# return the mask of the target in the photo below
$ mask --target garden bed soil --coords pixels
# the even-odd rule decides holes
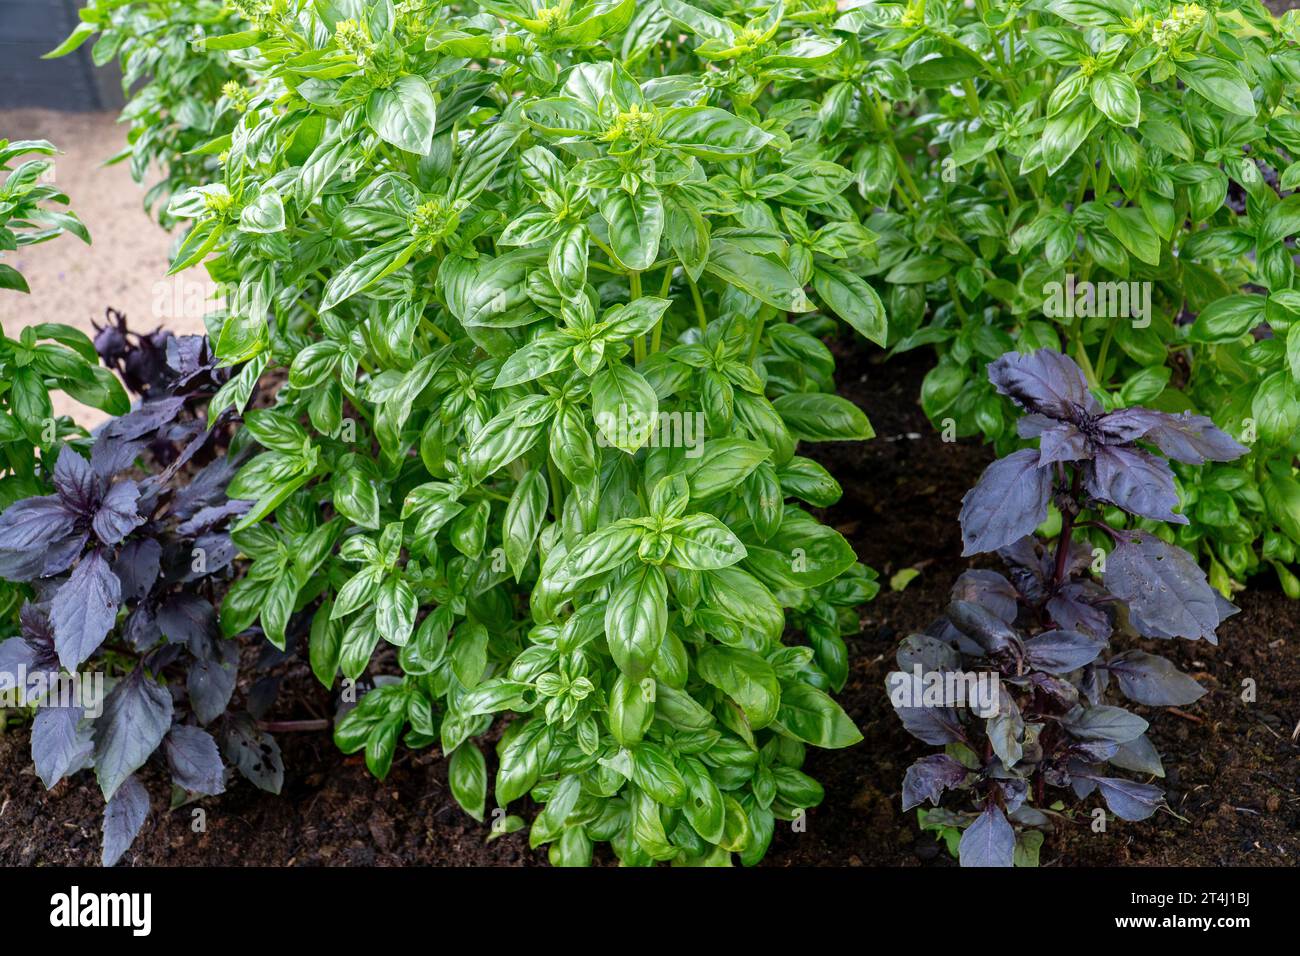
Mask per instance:
[[[837,752],[811,751],[805,770],[825,784],[825,802],[809,812],[804,833],[780,823],[765,866],[954,866],[941,844],[917,829],[915,813],[900,811],[900,782],[910,761],[932,749],[907,736],[894,716],[883,689],[898,639],[925,626],[943,610],[951,583],[964,567],[956,519],[962,495],[991,458],[988,450],[972,442],[943,443],[915,403],[930,358],[923,352],[895,358],[884,373],[879,356],[854,347],[837,348],[842,392],[869,412],[878,437],[872,442],[822,446],[812,450],[844,484],[844,499],[825,516],[887,582],[881,596],[862,610],[862,633],[849,639],[850,677],[840,699],[865,736],[863,744]],[[1089,816],[1045,841],[1042,865],[1296,865],[1300,860],[1300,746],[1291,738],[1300,710],[1300,609],[1262,576],[1241,599],[1242,612],[1220,628],[1221,646],[1166,641],[1159,649],[1195,675],[1209,692],[1181,715],[1144,709],[1156,747],[1164,754],[1171,809],[1141,823],[1112,822],[1106,833],[1092,833]],[[488,826],[468,818],[449,794],[445,763],[435,750],[400,750],[387,781],[376,781],[360,757],[340,755],[326,732],[277,733],[286,766],[283,794],[275,797],[234,778],[227,793],[171,811],[164,805],[165,775],[153,766],[142,772],[154,798],[151,816],[121,865],[537,865],[546,861],[545,850],[531,850],[522,831],[487,843]],[[103,800],[85,773],[47,793],[32,769],[25,727],[0,735],[0,865],[97,864]],[[280,667],[281,689],[268,720],[296,720],[329,714],[332,703],[301,655]],[[900,593],[889,590],[889,576],[910,565],[920,572]],[[1242,702],[1242,681],[1254,680],[1258,699]],[[195,808],[204,810],[206,829],[194,833]]]

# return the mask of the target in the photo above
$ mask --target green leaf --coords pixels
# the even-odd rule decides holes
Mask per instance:
[[[868,440],[875,434],[865,414],[854,403],[835,395],[810,392],[786,394],[775,400],[773,405],[784,421],[791,434],[800,440],[827,441]]]
[[[467,688],[474,688],[483,677],[487,664],[488,630],[480,623],[466,623],[458,627],[450,643],[450,656],[451,668],[457,679]]]
[[[413,631],[418,610],[418,604],[414,591],[398,574],[392,574],[383,581],[376,599],[375,618],[380,635],[391,644],[400,647],[407,643]]]
[[[686,472],[692,499],[704,500],[722,492],[736,492],[744,480],[761,463],[768,460],[772,454],[769,448],[756,442],[738,438],[724,438],[705,442],[702,454],[696,459],[687,459]]]
[[[65,56],[76,50],[97,32],[98,28],[96,24],[89,22],[81,22],[76,26],[68,37],[56,48],[42,55],[41,59],[53,59]]]
[[[390,87],[373,91],[366,103],[366,119],[369,126],[385,141],[402,149],[422,156],[429,151],[436,122],[436,106],[428,84],[423,78],[403,74]]]
[[[780,530],[766,541],[760,543],[746,539],[747,557],[743,565],[763,582],[773,589],[817,587],[832,581],[856,562],[856,556],[851,545],[837,532],[819,523],[800,509],[786,505]]]
[[[706,514],[688,515],[672,532],[672,543],[667,562],[677,567],[697,571],[714,570],[731,566],[744,559],[746,555],[745,547],[729,528],[714,516]]]
[[[751,729],[757,730],[767,726],[776,718],[782,699],[782,690],[775,671],[767,661],[753,652],[739,648],[716,646],[708,646],[699,653],[696,666],[701,678],[721,690],[741,708]]]
[[[719,240],[713,242],[705,271],[781,311],[806,312],[813,308],[801,284],[782,261],[769,256],[750,252],[731,242]]]
[[[1190,61],[1176,63],[1177,77],[1190,88],[1220,108],[1237,115],[1251,117],[1256,116],[1256,108],[1249,84],[1237,68],[1225,61],[1210,56],[1201,56]]]
[[[618,363],[608,367],[593,379],[591,388],[593,411],[598,429],[610,445],[630,454],[645,445],[657,423],[658,411],[658,397],[644,377],[628,366]]]
[[[1300,389],[1287,370],[1279,370],[1269,375],[1259,383],[1251,403],[1251,412],[1256,421],[1259,438],[1269,444],[1283,446],[1291,444],[1300,430]]]
[[[503,547],[516,581],[521,580],[544,520],[549,496],[547,481],[540,470],[534,469],[526,473],[515,488],[505,512]]]
[[[1190,335],[1195,342],[1222,343],[1237,340],[1255,327],[1265,322],[1266,297],[1258,294],[1241,294],[1227,296],[1216,300],[1200,312],[1192,327]]]
[[[309,658],[312,671],[320,683],[327,688],[332,687],[338,670],[344,629],[341,623],[331,619],[332,602],[326,599],[312,619],[309,643]]]
[[[24,277],[14,268],[6,264],[0,263],[0,289],[4,289],[16,291],[23,293],[30,293],[30,288]]]
[[[779,709],[775,722],[778,727],[798,739],[819,747],[834,749],[850,746],[861,741],[863,736],[848,715],[825,693],[807,684],[794,682],[783,684]]]
[[[1259,231],[1258,240],[1261,247],[1267,247],[1280,242],[1288,237],[1300,234],[1300,195],[1292,194],[1271,206],[1264,215]]]
[[[611,190],[601,204],[601,213],[609,227],[610,245],[623,268],[633,271],[645,271],[655,262],[664,228],[664,213],[662,200],[658,189],[643,183],[634,196],[621,189]]]
[[[448,781],[453,796],[463,809],[477,821],[484,822],[486,806],[487,776],[485,759],[481,751],[473,743],[467,742],[456,749],[448,764]]]
[[[1114,208],[1107,208],[1105,222],[1107,228],[1129,252],[1145,263],[1155,266],[1159,264],[1161,255],[1161,240],[1150,224],[1142,210],[1134,207]]]
[[[867,339],[882,347],[887,344],[888,326],[885,309],[877,293],[867,282],[842,267],[828,263],[820,263],[813,273],[813,285],[819,297],[841,318]]]
[[[365,290],[381,279],[406,265],[418,246],[407,237],[401,237],[374,248],[352,261],[347,266],[332,277],[325,289],[320,308],[323,313]]]
[[[272,192],[264,191],[251,203],[245,206],[241,212],[239,222],[241,231],[257,234],[269,234],[283,231],[286,227],[285,210],[280,196]]]
[[[707,159],[722,160],[755,152],[773,140],[772,135],[744,119],[722,109],[704,106],[673,108],[665,112],[659,136],[667,146],[685,153]]]
[[[1088,99],[1080,99],[1048,119],[1041,140],[1041,158],[1049,173],[1055,173],[1065,164],[1081,145],[1088,141],[1089,135],[1101,118],[1101,114]]]
[[[642,565],[622,580],[610,597],[605,614],[605,633],[610,652],[619,670],[631,680],[636,681],[646,676],[654,663],[667,630],[668,618],[668,590],[665,576],[659,568],[652,565]]]
[[[1131,78],[1118,70],[1110,70],[1102,73],[1094,75],[1089,85],[1089,93],[1093,103],[1112,121],[1122,126],[1137,126],[1140,119],[1141,103],[1137,87]]]

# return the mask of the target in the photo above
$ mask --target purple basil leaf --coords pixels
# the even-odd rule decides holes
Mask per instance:
[[[253,720],[246,715],[237,715],[227,722],[222,748],[227,760],[231,763],[251,782],[260,788],[274,794],[279,794],[283,784],[284,770],[283,763],[278,745],[272,736],[258,730]]]
[[[120,582],[100,552],[96,550],[86,555],[54,595],[50,616],[60,663],[72,672],[98,648],[114,625],[121,602]]]
[[[1008,624],[1014,623],[1018,613],[1018,593],[1006,577],[994,571],[981,569],[972,569],[964,572],[959,576],[950,593],[953,600],[969,601],[980,605]]]
[[[1086,436],[1071,424],[1065,423],[1042,431],[1040,435],[1040,452],[1038,464],[1046,466],[1059,462],[1072,462],[1090,459],[1094,457]]]
[[[1074,775],[1068,782],[1078,800],[1084,800],[1097,790],[1097,786],[1092,776]],[[1092,772],[1082,764],[1076,761],[1073,769],[1079,774],[1086,772]]]
[[[908,769],[905,775],[902,797],[904,812],[929,800],[933,806],[938,806],[943,792],[961,785],[968,777],[968,770],[948,755],[937,754],[919,758]]]
[[[1141,408],[1120,409],[1099,419],[1097,425],[1108,439],[1114,442],[1130,442],[1143,439],[1154,444],[1168,457],[1189,464],[1201,464],[1207,460],[1230,461],[1246,454],[1248,450],[1220,429],[1207,417],[1186,412],[1173,414]]]
[[[1164,793],[1159,787],[1138,783],[1121,778],[1097,777],[1094,779],[1108,807],[1116,816],[1129,821],[1139,821],[1147,819],[1165,804]]]
[[[909,702],[922,699],[923,688],[916,680],[914,674],[903,672],[891,672],[886,679],[886,687],[890,697],[891,704],[905,729],[916,738],[928,744],[937,745],[963,741],[965,737],[956,711],[951,707],[914,705]]]
[[[1038,413],[1028,413],[1021,416],[1016,423],[1016,429],[1019,436],[1026,439],[1038,438],[1045,430],[1057,427],[1060,423],[1057,419]]]
[[[180,378],[185,379],[206,371],[211,367],[207,352],[207,337],[203,335],[171,336],[166,343],[166,363]]]
[[[1100,405],[1090,392],[1082,370],[1069,357],[1050,349],[1040,349],[1028,355],[1009,351],[988,366],[988,375],[997,390],[1031,412],[1038,412],[1059,420],[1071,420],[1084,415],[1098,415],[1101,411]]]
[[[95,765],[96,775],[106,799],[111,799],[121,785],[141,766],[158,747],[171,725],[173,706],[170,693],[148,677],[138,667],[128,677],[120,681],[107,696],[103,713],[94,723]]]
[[[32,659],[30,667],[52,673],[58,673],[59,663],[54,638],[54,632],[47,606],[27,603],[20,610],[20,623],[21,635],[32,651]]]
[[[193,543],[195,551],[200,549],[204,557],[204,563],[200,570],[196,570],[192,561],[185,565],[181,580],[187,582],[197,580],[216,573],[229,566],[234,559],[236,550],[229,533],[222,531],[200,535]],[[238,502],[242,505],[249,505],[249,502]]]
[[[1095,705],[1100,703],[1110,682],[1109,672],[1102,666],[1093,665],[1085,668],[1079,683],[1079,689],[1087,698],[1090,704]]]
[[[1145,734],[1118,746],[1116,753],[1109,758],[1109,762],[1117,767],[1141,774],[1148,774],[1163,778],[1165,774],[1160,755]]]
[[[177,490],[172,500],[172,513],[182,520],[194,517],[202,508],[221,505],[226,500],[225,489],[244,460],[242,456],[224,456],[215,460],[200,470],[188,484]]]
[[[1050,674],[1065,674],[1087,665],[1097,658],[1106,644],[1105,640],[1080,632],[1068,630],[1051,630],[1024,641],[1027,658],[1032,665]]]
[[[1096,764],[1103,763],[1111,759],[1118,750],[1121,745],[1113,741],[1105,740],[1094,740],[1077,743],[1070,748],[1071,753],[1077,758],[1089,764]]]
[[[197,727],[179,725],[172,728],[164,742],[164,752],[171,771],[174,783],[189,792],[210,795],[222,793],[224,789],[224,768],[216,742],[207,732]]]
[[[118,473],[131,467],[146,445],[146,441],[138,440],[129,441],[101,434],[91,448],[91,467],[95,474],[106,481]]]
[[[170,440],[174,442],[185,440],[186,444],[177,455],[163,471],[156,476],[156,480],[162,484],[168,483],[207,443],[214,433],[197,421],[186,425],[186,434],[173,436]]]
[[[32,669],[35,657],[33,649],[23,637],[13,637],[0,642],[0,690],[16,689],[20,678]],[[25,700],[26,693],[25,688],[19,699]]]
[[[83,724],[84,708],[77,706],[61,707],[43,706],[36,711],[31,730],[31,752],[36,771],[47,789],[51,789],[62,779],[87,766],[93,750],[90,727]]]
[[[217,634],[216,615],[212,606],[206,599],[194,594],[180,593],[171,595],[159,606],[156,616],[159,628],[169,641],[194,646],[195,642]]]
[[[981,605],[968,601],[954,600],[948,605],[947,612],[948,618],[959,631],[974,640],[988,656],[1011,655],[1018,658],[1023,656],[1023,646],[1018,633],[1011,626]]]
[[[88,531],[83,531],[52,543],[46,552],[41,572],[41,577],[50,577],[66,572],[81,555],[90,536]]]
[[[1098,446],[1092,468],[1087,470],[1085,486],[1093,497],[1112,503],[1131,514],[1171,523],[1188,524],[1188,518],[1171,510],[1180,504],[1171,469],[1167,463],[1139,449],[1114,446]]]
[[[130,602],[140,601],[148,594],[159,576],[161,552],[161,546],[155,539],[146,537],[128,542],[121,549],[112,569],[121,582],[123,599]]]
[[[149,811],[149,796],[143,785],[135,777],[128,777],[109,801],[105,808],[103,824],[102,866],[109,867],[115,865],[133,842],[143,825]]]
[[[1017,778],[995,780],[995,785],[1001,793],[1006,812],[1013,815],[1024,803],[1028,795],[1028,781]]]
[[[963,543],[963,556],[998,550],[1032,533],[1047,517],[1051,485],[1051,470],[1037,467],[1039,452],[1034,449],[1023,449],[990,464],[974,487],[964,495],[960,515]]]
[[[85,517],[93,515],[101,490],[100,481],[91,468],[89,462],[69,446],[64,444],[56,461],[54,473],[54,483],[57,494],[69,511]]]
[[[191,709],[202,724],[209,724],[224,712],[232,696],[237,678],[238,648],[232,642],[218,640],[211,642],[215,651],[212,655],[196,656],[187,673],[187,687]]]
[[[104,496],[93,519],[93,529],[102,542],[108,545],[117,544],[132,531],[144,523],[144,519],[137,513],[137,503],[139,496],[139,489],[134,481],[124,480],[113,485]]]
[[[122,635],[137,652],[145,652],[156,646],[163,636],[156,619],[154,609],[146,603],[136,606],[128,615],[122,630]]]
[[[1205,691],[1193,678],[1182,672],[1170,661],[1162,657],[1139,651],[1127,651],[1110,660],[1106,665],[1126,697],[1138,703],[1153,706],[1181,706],[1193,703],[1204,695]]]
[[[1144,532],[1133,532],[1111,552],[1107,559],[1104,583],[1111,594],[1128,605],[1130,622],[1143,637],[1205,639],[1217,644],[1214,632],[1223,617],[1218,593],[1209,585],[1204,573],[1188,553]]]
[[[41,496],[22,500],[14,503],[0,515],[0,577],[12,581],[28,581],[42,573],[46,552],[54,542],[63,540],[72,533],[77,516],[64,506],[59,496]]]
[[[1063,678],[1040,671],[1034,671],[1028,675],[1029,684],[1046,697],[1056,701],[1062,712],[1067,712],[1077,705],[1079,701],[1079,689]]]
[[[1000,808],[991,804],[980,815],[964,832],[959,843],[959,859],[961,867],[1010,867],[1014,864],[1015,832]]]
[[[896,654],[897,665],[902,672],[913,673],[914,666],[919,665],[922,672],[955,670],[960,667],[961,661],[959,653],[949,644],[933,636],[913,633],[902,641]]]
[[[184,399],[179,397],[170,397],[162,399],[142,402],[136,410],[112,420],[104,426],[99,434],[104,437],[130,441],[141,438],[157,430],[174,419],[184,407]]]
[[[1065,723],[1066,728],[1075,736],[1083,740],[1103,740],[1121,744],[1135,739],[1145,733],[1149,725],[1143,718],[1122,708],[1103,704],[1085,709],[1074,719]]]
[[[1047,601],[1046,607],[1052,619],[1059,627],[1069,630],[1081,631],[1103,640],[1109,639],[1113,629],[1110,618],[1100,603],[1106,596],[1100,587],[1090,580],[1068,582]]]
[[[215,526],[230,517],[241,515],[251,507],[251,503],[246,501],[231,500],[215,505],[202,507],[188,520],[177,526],[177,532],[182,535],[191,536],[197,535]]]

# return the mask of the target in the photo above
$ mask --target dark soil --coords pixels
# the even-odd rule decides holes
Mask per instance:
[[[883,690],[898,639],[927,625],[945,605],[950,584],[964,567],[956,521],[961,497],[991,458],[977,444],[941,442],[915,402],[929,358],[921,352],[892,360],[885,374],[877,354],[840,350],[840,383],[845,394],[869,412],[878,437],[869,443],[818,447],[814,452],[842,482],[846,495],[825,518],[852,540],[862,560],[880,572],[886,589],[863,613],[861,635],[849,640],[851,672],[841,700],[866,737],[862,744],[841,752],[811,752],[805,769],[826,785],[826,801],[808,814],[806,833],[781,825],[764,865],[953,865],[944,849],[899,808],[901,779],[910,761],[931,750],[902,731]],[[1141,824],[1113,822],[1107,833],[1095,834],[1084,824],[1049,838],[1042,851],[1043,865],[1296,865],[1300,860],[1300,748],[1290,737],[1300,715],[1300,609],[1260,578],[1240,601],[1243,612],[1221,627],[1221,647],[1183,642],[1159,649],[1197,677],[1210,692],[1180,717],[1163,710],[1145,713],[1165,762],[1172,813],[1163,812]],[[446,767],[436,751],[401,750],[386,782],[369,776],[360,756],[343,757],[325,732],[277,734],[287,771],[283,795],[266,794],[238,778],[226,794],[169,811],[161,799],[168,785],[160,770],[145,770],[154,810],[123,865],[533,865],[545,862],[545,852],[530,850],[523,832],[486,842],[487,828],[462,812],[447,790]],[[85,774],[47,794],[32,768],[24,728],[0,736],[0,864],[97,864],[102,799]],[[267,720],[295,720],[327,714],[332,704],[302,659],[280,665],[281,689]],[[889,590],[888,577],[909,565],[921,572],[901,593]],[[1258,687],[1256,703],[1240,700],[1246,677]],[[206,814],[206,832],[192,832],[196,808]]]

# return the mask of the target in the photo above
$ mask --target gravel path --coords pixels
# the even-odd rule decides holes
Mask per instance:
[[[71,199],[71,207],[88,226],[93,244],[89,247],[71,235],[9,253],[4,258],[26,277],[32,294],[0,291],[0,326],[12,337],[22,326],[44,322],[65,322],[93,335],[91,320],[102,321],[107,306],[125,313],[133,329],[146,332],[161,324],[178,332],[201,332],[203,304],[214,286],[201,266],[167,280],[169,253],[173,239],[143,209],[144,188],[134,183],[125,163],[107,167],[102,164],[125,145],[126,127],[116,123],[113,113],[64,113],[42,110],[0,111],[0,139],[47,139],[63,152],[56,159],[55,182]],[[55,414],[69,414],[86,427],[94,426],[106,416],[58,393],[54,394]]]

